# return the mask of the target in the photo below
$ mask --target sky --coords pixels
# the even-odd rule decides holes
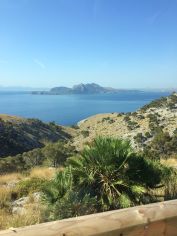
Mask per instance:
[[[103,86],[119,88],[177,88],[177,0],[61,0],[0,0],[0,86],[7,86],[45,87],[50,88],[56,86],[73,86],[74,84],[95,82]]]

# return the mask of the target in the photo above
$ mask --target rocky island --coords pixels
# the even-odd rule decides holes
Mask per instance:
[[[130,92],[142,92],[138,90],[114,89],[116,88],[107,87],[103,87],[99,85],[94,83],[90,83],[86,84],[80,83],[82,84],[75,85],[71,88],[60,86],[62,87],[55,87],[53,88],[49,91],[33,91],[32,94],[45,95],[61,95],[78,94],[94,94],[111,93]]]

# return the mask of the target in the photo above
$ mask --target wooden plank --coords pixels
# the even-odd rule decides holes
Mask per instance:
[[[112,211],[96,214],[74,218],[58,221],[46,223],[10,230],[0,232],[0,236],[92,236],[158,236],[177,236],[177,200],[172,200],[174,201],[170,201],[146,205],[125,209]]]

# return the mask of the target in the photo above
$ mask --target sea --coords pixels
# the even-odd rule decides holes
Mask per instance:
[[[151,92],[147,91],[135,92],[131,91],[127,92],[123,92],[112,94],[73,95],[34,95],[29,92],[12,92],[2,91],[0,94],[0,114],[6,114],[19,116],[27,118],[36,118],[41,120],[45,122],[51,122],[53,121],[58,124],[70,126],[76,124],[80,121],[89,117],[90,116],[100,113],[125,112],[131,112],[135,111],[141,107],[155,99],[157,99],[163,96],[168,96],[171,92]]]

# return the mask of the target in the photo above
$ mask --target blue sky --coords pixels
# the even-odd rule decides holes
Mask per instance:
[[[50,87],[61,85],[72,86],[73,84],[95,82],[105,86],[111,86],[119,88],[170,88],[177,87],[177,0],[0,0],[0,85],[9,86]]]

